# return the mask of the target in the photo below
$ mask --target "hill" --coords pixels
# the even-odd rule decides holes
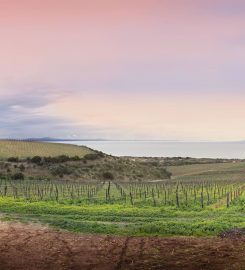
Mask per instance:
[[[4,160],[10,157],[27,158],[27,157],[40,156],[53,157],[61,155],[66,155],[71,157],[76,156],[82,157],[93,152],[92,150],[84,146],[78,146],[69,144],[49,143],[42,142],[24,141],[2,140],[0,140],[0,159]]]
[[[0,179],[22,178],[29,179],[62,179],[74,181],[93,180],[97,180],[101,181],[107,180],[130,181],[143,181],[159,179],[167,179],[171,176],[165,169],[164,164],[147,162],[143,162],[128,158],[122,158],[110,156],[83,146],[79,146],[68,144],[26,141],[22,141],[0,140]],[[37,158],[34,156],[40,156]]]

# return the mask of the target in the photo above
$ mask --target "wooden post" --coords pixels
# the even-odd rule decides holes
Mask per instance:
[[[230,204],[229,193],[227,193],[227,194],[227,200],[226,205],[228,209]]]

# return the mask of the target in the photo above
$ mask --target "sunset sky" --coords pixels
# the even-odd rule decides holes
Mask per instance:
[[[188,140],[245,140],[245,0],[239,0],[10,0],[0,0],[0,138],[21,138],[46,136],[64,138],[153,139]]]

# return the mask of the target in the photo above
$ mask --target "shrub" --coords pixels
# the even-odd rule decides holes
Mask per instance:
[[[24,180],[24,174],[19,172],[20,173],[16,173],[12,175],[11,174],[11,179],[14,180]]]
[[[57,157],[57,162],[60,163],[66,162],[70,160],[69,156],[65,155],[61,155]]]
[[[25,171],[25,167],[22,163],[19,167],[20,171],[23,171],[21,172]]]
[[[66,155],[59,155],[61,156],[53,157],[44,157],[43,160],[45,163],[63,163],[69,161],[77,161],[81,160],[79,156],[70,157]]]
[[[63,177],[66,173],[68,175],[72,173],[72,169],[63,165],[60,165],[56,166],[51,167],[51,169],[50,170],[52,175],[57,176]]]
[[[104,172],[102,175],[103,179],[108,180],[113,180],[114,179],[114,175],[110,172]]]
[[[100,158],[102,156],[98,153],[89,153],[91,154],[86,154],[84,157],[85,160],[91,160],[92,161]]]
[[[78,156],[73,156],[75,157],[71,157],[70,160],[75,161],[80,161],[82,159]]]
[[[35,157],[31,158],[31,162],[39,165],[41,163],[42,159],[40,156],[33,156]]]
[[[4,173],[0,172],[0,179],[6,179],[6,175]]]
[[[19,162],[19,158],[17,157],[10,157],[6,160],[9,162]]]
[[[169,180],[171,177],[172,175],[173,174],[165,169],[163,169],[163,175],[166,176]]]

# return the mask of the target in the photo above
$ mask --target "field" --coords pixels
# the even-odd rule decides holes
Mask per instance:
[[[194,164],[178,166],[167,166],[168,171],[172,172],[173,179],[180,180],[198,180],[202,179],[214,181],[219,180],[239,180],[243,181],[245,173],[245,162],[238,160],[232,160],[228,162],[215,163],[203,164]]]
[[[228,229],[245,227],[245,222],[243,210],[245,202],[244,183],[240,181],[194,182],[174,182],[169,181],[164,183],[118,183],[114,182],[84,183],[57,181],[16,181],[2,180],[0,184],[0,207],[5,219],[11,219],[24,221],[41,222],[56,227],[76,232],[91,233],[106,233],[118,235],[128,235],[189,236],[199,236],[216,235]]]
[[[0,231],[0,239],[3,244],[1,250],[1,261],[4,269],[15,269],[18,258],[22,258],[23,268],[29,257],[28,249],[32,249],[33,264],[39,263],[39,269],[80,269],[82,265],[84,269],[245,269],[245,262],[242,256],[245,255],[244,237],[245,221],[245,162],[241,160],[215,160],[168,158],[117,158],[105,155],[86,159],[86,154],[79,160],[62,159],[54,156],[54,159],[46,159],[38,151],[42,158],[37,162],[22,156],[22,161],[10,161],[6,158],[20,155],[12,152],[6,154],[0,164],[0,219],[2,223]],[[58,166],[76,171],[77,177],[72,174],[53,177],[48,170]],[[21,172],[23,173],[23,179],[11,177]],[[10,256],[17,259],[8,262],[9,252],[12,252]],[[30,150],[32,142],[25,146]],[[77,173],[85,171],[86,175]],[[192,260],[192,268],[188,263]],[[51,249],[45,252],[47,246]],[[57,145],[63,150],[64,146]],[[50,241],[55,245],[49,246]],[[147,177],[140,177],[143,173]],[[22,222],[18,226],[15,222]]]
[[[94,152],[88,148],[84,146],[77,146],[68,144],[48,143],[36,142],[24,141],[0,140],[0,159],[4,160],[11,157],[17,157],[21,159],[24,158],[36,156],[40,156],[53,157],[61,155],[76,156],[81,156]]]
[[[69,145],[29,142],[1,141],[1,154],[5,153],[5,158],[13,156],[23,157],[21,162],[9,162],[3,161],[0,165],[0,208],[4,219],[39,222],[55,227],[77,232],[96,233],[108,233],[118,235],[134,235],[183,236],[216,235],[227,229],[245,227],[245,221],[243,211],[245,199],[245,162],[241,160],[217,160],[169,158],[165,159],[147,158],[143,159],[125,158],[117,158],[105,156],[90,160],[79,160],[47,159],[43,158],[34,163],[30,160],[25,162],[24,156],[39,154],[45,156],[60,154],[72,155],[89,153],[93,151],[86,148]],[[53,170],[53,168],[65,169],[76,172],[77,177],[73,174],[58,176],[60,175],[45,174],[46,169]],[[17,173],[17,177],[21,171],[25,179],[13,178]],[[171,179],[164,179],[168,171],[172,174]],[[143,181],[138,175],[148,175]]]

